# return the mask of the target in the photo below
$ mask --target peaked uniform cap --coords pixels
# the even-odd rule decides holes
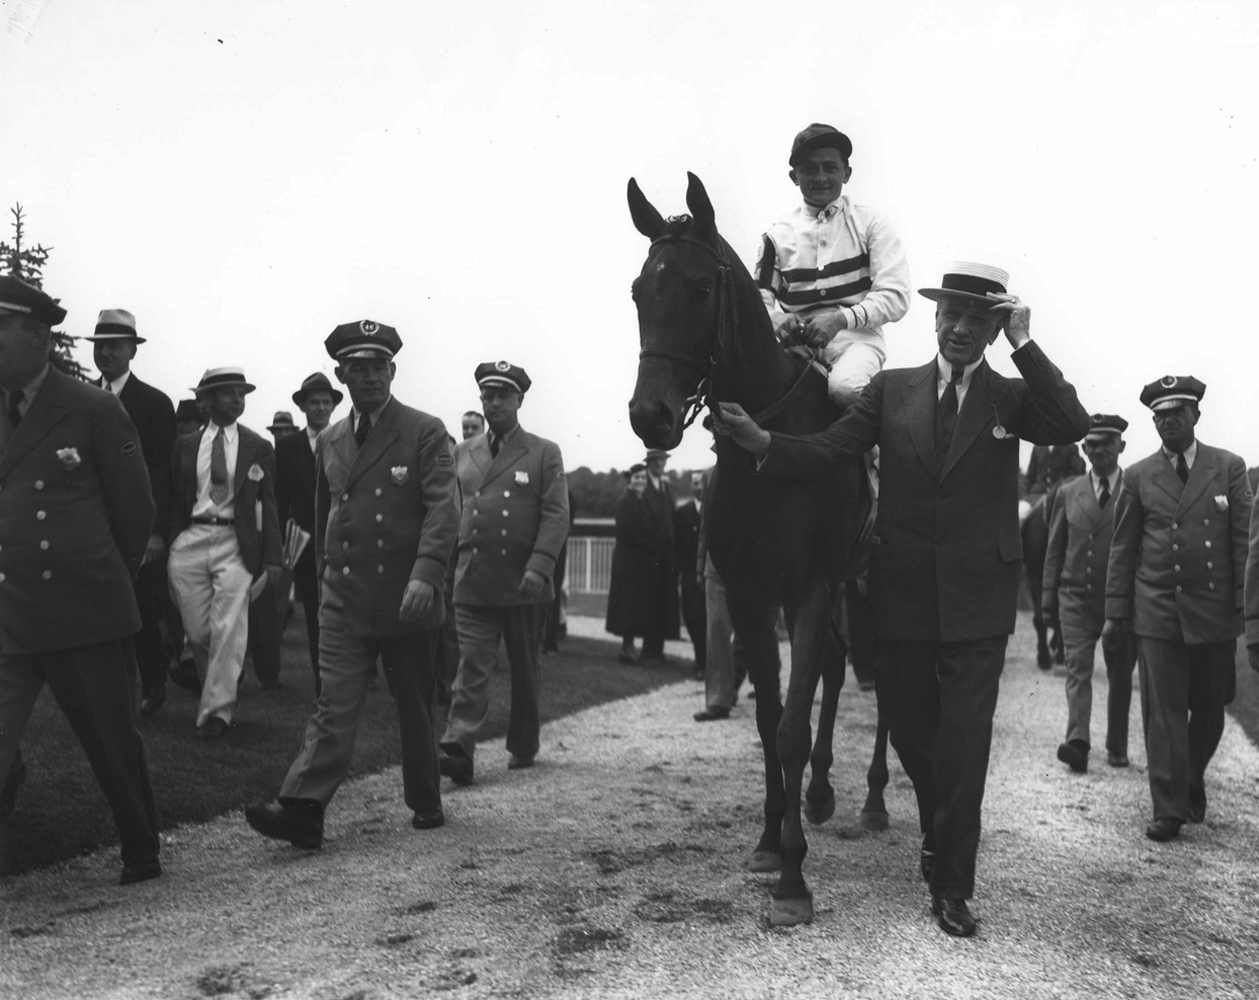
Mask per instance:
[[[1002,294],[1007,292],[1009,277],[1008,272],[993,266],[971,262],[957,262],[949,265],[938,288],[918,288],[919,294],[932,301],[938,301],[944,297],[956,297],[988,303],[987,292]]]
[[[391,359],[402,349],[402,341],[396,329],[372,320],[366,319],[337,326],[325,340],[325,347],[330,356],[338,361],[354,358],[380,358]]]
[[[522,395],[527,392],[531,385],[531,381],[524,369],[505,360],[494,362],[485,362],[476,367],[474,374],[478,386],[493,385],[504,385],[519,391]]]
[[[52,298],[35,286],[10,275],[0,275],[0,313],[27,315],[51,327],[59,324],[65,319],[66,311]]]
[[[292,394],[292,400],[299,407],[303,406],[306,399],[312,392],[326,392],[332,395],[334,408],[344,399],[342,392],[333,387],[326,375],[321,372],[316,372],[305,379],[298,391]]]
[[[197,386],[191,390],[199,394],[220,388],[238,386],[243,387],[246,393],[254,391],[256,387],[247,381],[242,368],[229,366],[206,370]]]
[[[129,339],[137,344],[146,342],[146,338],[138,336],[135,318],[131,312],[123,309],[106,309],[100,311],[93,335],[82,337],[83,340],[96,342],[108,340]]]
[[[1112,436],[1119,436],[1128,428],[1128,421],[1121,416],[1110,414],[1095,413],[1090,416],[1090,428],[1084,440],[1102,440]]]
[[[852,144],[848,137],[837,129],[827,124],[814,122],[795,136],[789,157],[789,165],[793,167],[808,154],[816,149],[829,147],[839,149],[846,164],[851,157]]]
[[[1175,408],[1189,402],[1198,403],[1205,395],[1206,385],[1192,376],[1176,376],[1168,375],[1145,386],[1140,395],[1140,402],[1155,412]]]

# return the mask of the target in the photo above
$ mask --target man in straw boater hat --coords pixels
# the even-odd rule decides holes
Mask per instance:
[[[506,743],[511,771],[533,766],[540,739],[540,685],[539,648],[549,603],[553,600],[555,566],[569,529],[569,506],[562,456],[557,444],[523,430],[517,415],[532,381],[523,368],[504,360],[479,364],[474,372],[488,426],[487,433],[459,443],[454,452],[463,507],[457,543],[457,563],[453,594],[460,655],[447,725],[441,740],[441,770],[462,786],[473,782],[475,745],[488,713],[488,682],[501,640],[505,644],[511,679],[511,709]]]
[[[1206,812],[1205,772],[1224,731],[1224,708],[1234,697],[1236,639],[1241,632],[1248,521],[1253,496],[1243,458],[1195,439],[1205,385],[1192,376],[1167,376],[1144,386],[1139,400],[1151,410],[1162,444],[1158,451],[1125,469],[1123,487],[1116,498],[1115,525],[1107,573],[1103,645],[1116,643],[1127,628],[1137,637],[1141,705],[1154,818],[1145,829],[1146,837],[1163,843],[1178,836],[1184,822],[1202,823]]]
[[[830,367],[829,394],[841,406],[852,402],[886,360],[883,326],[901,319],[910,307],[907,257],[898,235],[882,214],[868,206],[853,203],[841,192],[851,176],[852,143],[846,135],[828,124],[813,123],[796,135],[789,156],[789,176],[803,199],[789,217],[773,225],[763,236],[752,271],[779,339],[819,348]]]
[[[251,585],[265,573],[271,582],[281,575],[281,546],[275,500],[275,457],[271,443],[237,421],[245,409],[245,396],[255,390],[238,366],[208,369],[193,392],[207,401],[209,420],[203,429],[177,439],[173,455],[174,489],[170,534],[169,577],[201,684],[200,703],[196,720],[198,736],[212,740],[225,736],[230,726],[248,638],[248,609]]]
[[[737,404],[720,403],[714,428],[757,456],[759,473],[814,481],[830,474],[836,463],[880,446],[880,504],[870,550],[870,591],[880,646],[879,698],[887,712],[891,739],[916,791],[923,839],[919,866],[930,890],[933,913],[946,933],[970,937],[977,927],[966,902],[972,896],[993,719],[1008,636],[1015,626],[1021,554],[1018,518],[1019,439],[1048,444],[1077,441],[1087,433],[1090,421],[1073,388],[1030,337],[1030,308],[1007,290],[1007,272],[984,264],[961,263],[950,266],[939,287],[918,290],[936,304],[937,355],[923,367],[880,371],[838,422],[816,434],[795,438],[762,430]],[[1022,379],[1008,379],[989,368],[983,354],[1003,329]]]
[[[92,343],[94,362],[101,375],[97,384],[118,397],[138,432],[142,455],[150,478],[157,513],[135,588],[142,625],[133,642],[141,685],[140,714],[151,715],[164,705],[168,660],[161,633],[164,597],[166,591],[164,550],[171,509],[171,452],[177,434],[173,403],[165,393],[139,379],[130,368],[138,347],[147,339],[138,335],[135,316],[125,309],[107,309],[100,311],[93,335],[81,338]]]
[[[1049,514],[1049,536],[1042,581],[1042,608],[1049,625],[1061,628],[1065,647],[1067,720],[1066,737],[1057,752],[1057,758],[1078,774],[1086,772],[1091,745],[1090,728],[1095,650],[1105,621],[1105,582],[1114,526],[1115,498],[1124,485],[1118,458],[1126,446],[1122,436],[1129,423],[1120,415],[1094,414],[1083,446],[1091,467],[1089,473],[1069,481],[1054,491]],[[1127,768],[1128,725],[1136,651],[1135,641],[1130,629],[1123,632],[1117,643],[1102,647],[1108,682],[1106,745],[1108,765]]]
[[[293,582],[297,597],[303,605],[309,652],[316,696],[320,693],[319,668],[319,591],[315,557],[316,542],[315,501],[317,439],[329,425],[332,412],[343,399],[343,394],[332,386],[326,375],[318,371],[307,377],[291,397],[307,419],[304,430],[277,442],[277,501],[281,530],[286,531],[289,520],[312,537],[293,568]]]
[[[317,436],[316,553],[322,584],[319,625],[321,694],[306,729],[302,749],[283,781],[277,801],[246,808],[246,819],[259,834],[313,850],[322,845],[325,809],[348,773],[359,716],[378,657],[398,710],[404,795],[415,829],[432,829],[444,824],[432,713],[435,645],[444,614],[442,586],[459,519],[455,477],[447,430],[439,418],[402,404],[391,393],[401,339],[395,328],[369,320],[337,326],[324,343],[337,364],[335,375],[350,393],[352,412]]]
[[[124,886],[161,875],[156,809],[137,721],[131,659],[123,643],[142,627],[132,583],[141,566],[156,511],[136,430],[118,399],[57,370],[50,365],[51,328],[64,320],[65,310],[41,290],[10,276],[0,276],[0,775],[10,775],[22,731],[41,690],[47,684],[85,752],[108,803],[120,838]],[[12,796],[4,795],[3,810],[13,808]]]

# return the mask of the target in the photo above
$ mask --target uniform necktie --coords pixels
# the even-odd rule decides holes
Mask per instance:
[[[22,416],[20,405],[25,399],[23,390],[18,389],[10,393],[8,407],[8,418],[15,429],[21,422]]]
[[[958,413],[958,404],[957,385],[964,372],[964,367],[953,366],[951,379],[940,398],[939,407],[940,426],[941,434],[940,443],[941,451],[948,452]]]
[[[359,447],[362,447],[368,436],[372,427],[371,419],[369,413],[364,413],[359,416],[355,431],[355,440]]]
[[[1103,509],[1106,507],[1111,495],[1108,478],[1101,478],[1100,487],[1098,495],[1099,506]]]
[[[489,443],[492,457],[496,458],[500,452],[502,442],[500,436],[491,433]]]
[[[1183,453],[1178,453],[1176,463],[1176,472],[1182,483],[1186,483],[1189,477],[1189,470]]]
[[[221,505],[228,499],[228,484],[224,429],[219,427],[212,444],[210,469],[211,475],[211,484],[209,494],[211,500],[216,506]]]

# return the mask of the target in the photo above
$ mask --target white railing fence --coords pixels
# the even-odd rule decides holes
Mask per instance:
[[[568,538],[566,586],[570,593],[606,594],[609,589],[613,551],[615,543],[615,538],[579,536]]]

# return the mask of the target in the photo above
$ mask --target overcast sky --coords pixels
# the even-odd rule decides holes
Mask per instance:
[[[1132,421],[1127,459],[1151,452],[1158,441],[1137,393],[1161,374],[1194,374],[1208,385],[1198,436],[1259,464],[1253,288],[1259,263],[1259,5],[1252,2],[952,3],[918,0],[773,6],[736,0],[480,3],[282,0],[0,0],[0,204],[26,207],[30,239],[54,247],[44,284],[68,308],[67,333],[90,334],[100,308],[130,308],[146,338],[133,368],[178,400],[207,367],[237,363],[257,385],[243,422],[261,430],[311,371],[333,371],[321,342],[336,324],[366,317],[396,326],[403,337],[396,396],[457,426],[460,412],[476,406],[475,364],[504,357],[525,367],[535,383],[520,414],[525,427],[560,442],[568,467],[623,468],[643,453],[626,416],[637,368],[637,323],[628,288],[647,251],[626,210],[625,183],[633,175],[664,215],[683,213],[687,169],[705,180],[724,236],[749,259],[764,229],[798,202],[785,163],[793,134],[811,120],[833,123],[853,139],[851,198],[883,209],[906,239],[914,287],[936,284],[948,260],[976,259],[1009,269],[1012,289],[1033,307],[1032,334],[1075,385],[1089,411],[1118,412]],[[890,366],[923,364],[935,351],[931,303],[917,297],[906,318],[886,330]],[[675,455],[674,467],[708,465],[706,434],[694,428]],[[1014,374],[1003,337],[988,354],[998,371]]]

